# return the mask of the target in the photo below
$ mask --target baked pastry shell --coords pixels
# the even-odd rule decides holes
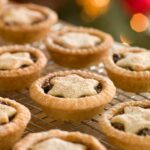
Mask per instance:
[[[20,139],[29,121],[31,117],[31,115],[28,109],[24,106],[18,103],[13,100],[11,100],[7,98],[1,98],[0,96],[0,102],[4,103],[10,106],[15,108],[17,111],[16,115],[15,115],[13,120],[8,123],[4,125],[1,125],[0,130],[0,149],[3,150],[10,150],[15,143]]]
[[[0,27],[0,34],[3,41],[21,44],[26,43],[31,43],[35,41],[38,41],[44,38],[48,33],[51,25],[57,22],[58,18],[56,13],[52,10],[43,6],[41,6],[34,4],[9,4],[4,7],[2,12],[2,14],[5,9],[8,9],[14,6],[21,7],[25,7],[34,10],[36,10],[47,16],[47,18],[39,23],[32,25],[26,25],[22,26],[14,25],[8,26],[2,21],[1,20]]]
[[[87,48],[81,48],[83,49],[77,48],[73,49],[62,47],[64,46],[59,46],[59,45],[53,42],[53,36],[54,35],[50,36],[52,38],[52,42],[49,41],[49,37],[45,40],[48,52],[49,52],[53,61],[62,66],[72,68],[82,68],[96,64],[102,62],[103,57],[109,54],[109,49],[112,45],[113,44],[113,40],[111,36],[108,34],[98,30],[90,28],[78,27],[66,27],[64,28],[60,30],[55,33],[57,35],[56,37],[57,39],[57,36],[70,32],[88,33],[92,35],[94,35],[102,39],[102,41],[99,45]]]
[[[131,71],[123,68],[116,65],[113,60],[112,55],[107,56],[109,57],[105,57],[104,61],[104,65],[108,75],[110,79],[114,82],[115,86],[126,91],[131,92],[146,92],[150,91],[150,71]],[[146,50],[142,48],[134,47],[136,48],[127,48],[120,50],[117,51],[119,52],[124,51],[139,52],[143,52]]]
[[[76,143],[82,144],[88,147],[88,150],[106,150],[106,148],[94,137],[87,134],[83,134],[79,132],[69,132],[58,130],[51,130],[46,132],[36,133],[30,134],[20,141],[14,146],[13,150],[27,150],[33,145],[44,140],[51,138],[58,138],[67,141],[71,142]]]
[[[140,101],[131,101],[123,103],[121,103],[111,108],[111,109],[104,113],[100,119],[99,123],[101,131],[102,132],[105,134],[111,144],[115,146],[120,149],[125,150],[149,150],[150,146],[150,136],[139,136],[135,134],[129,133],[125,133],[124,131],[120,131],[120,130],[114,128],[111,124],[111,118],[119,113],[124,110],[125,107],[130,106],[137,106],[146,108],[150,108],[150,101],[148,100],[144,100]]]
[[[40,75],[47,62],[46,58],[42,52],[38,49],[32,47],[26,46],[12,45],[14,46],[4,46],[0,48],[0,54],[8,52],[28,52],[36,58],[36,62],[32,65],[24,68],[15,69],[3,71],[4,70],[0,70],[0,90],[3,91],[20,90],[24,88],[28,88],[33,81],[37,79]]]
[[[89,72],[77,70],[72,70],[74,71],[62,71],[53,73],[39,79],[32,84],[30,88],[30,95],[33,100],[34,101],[52,118],[57,120],[66,121],[79,121],[92,118],[92,117],[101,112],[106,105],[111,101],[115,94],[116,90],[112,82],[108,79],[104,77]],[[89,96],[80,98],[61,98],[46,94],[45,94],[43,88],[42,90],[42,86],[46,80],[46,79],[51,78],[57,76],[65,76],[70,74],[76,74],[82,77],[86,78],[90,78],[94,79],[98,81],[102,84],[102,91],[99,93],[93,96]]]

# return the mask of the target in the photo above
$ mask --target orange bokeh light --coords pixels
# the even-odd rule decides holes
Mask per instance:
[[[76,1],[78,4],[79,5],[82,7],[82,13],[86,14],[85,15],[90,17],[91,18],[95,18],[100,15],[106,12],[110,3],[110,0],[76,0]]]
[[[137,13],[133,15],[130,21],[130,25],[133,30],[137,32],[141,32],[145,31],[148,27],[149,26],[149,22],[148,17],[141,13]]]

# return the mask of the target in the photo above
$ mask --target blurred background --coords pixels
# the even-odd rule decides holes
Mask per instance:
[[[106,32],[110,33],[114,37],[116,41],[120,42],[126,45],[139,46],[147,48],[150,48],[150,0],[14,0],[21,3],[27,2],[31,2],[47,6],[51,8],[56,10],[58,12],[60,19],[73,24],[81,26],[85,26],[97,28]]]

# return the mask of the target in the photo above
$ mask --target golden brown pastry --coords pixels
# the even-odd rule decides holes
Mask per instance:
[[[58,64],[66,67],[75,68],[81,68],[89,66],[95,64],[97,64],[102,61],[102,58],[107,55],[108,55],[109,51],[109,48],[112,46],[113,40],[111,36],[101,31],[95,29],[79,27],[67,27],[60,30],[58,31],[54,34],[49,35],[46,41],[47,50],[48,50],[50,54],[52,59]]]
[[[107,137],[111,143],[111,144],[115,145],[118,149],[127,150],[149,150],[150,146],[150,101],[148,100],[143,100],[141,101],[131,101],[119,104],[113,107],[102,115],[102,116],[99,123],[101,128],[101,130]]]
[[[32,84],[30,88],[30,95],[33,100],[51,117],[57,120],[70,121],[80,121],[82,120],[91,118],[101,112],[105,106],[109,103],[114,96],[115,94],[115,88],[111,81],[108,79],[96,74],[84,71],[75,70],[73,71],[64,71],[52,73],[44,77],[39,79]]]
[[[20,90],[24,88],[28,88],[33,81],[37,79],[40,75],[42,71],[42,70],[45,66],[47,61],[46,58],[42,52],[38,49],[26,46],[20,46],[14,45],[16,46],[8,46],[0,47],[0,90],[5,91],[16,90]]]
[[[106,150],[106,149],[97,139],[92,136],[78,132],[69,132],[58,130],[50,130],[50,131],[38,133],[30,134],[28,135],[20,141],[14,146],[13,150],[61,150],[59,149],[68,150]]]
[[[57,16],[55,12],[43,6],[39,6],[34,4],[10,4],[6,6],[5,6],[0,13],[0,34],[1,38],[7,42],[20,43],[29,43],[40,40],[45,36],[48,34],[50,26],[56,22],[57,20]]]
[[[1,98],[0,96],[0,149],[3,150],[10,150],[13,146],[19,139],[22,135],[30,119],[31,115],[28,109],[24,106],[12,100],[5,98]]]
[[[118,50],[114,51],[113,52],[110,56],[105,58],[104,60],[104,64],[108,75],[110,78],[118,88],[120,88],[126,91],[133,92],[146,92],[150,91],[150,63],[149,65],[150,59],[150,52],[145,49],[141,48],[134,47],[132,48],[126,48],[122,50]]]

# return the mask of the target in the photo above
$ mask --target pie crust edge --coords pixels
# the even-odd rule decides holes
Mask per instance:
[[[110,102],[114,96],[116,91],[116,90],[113,84],[110,80],[106,78],[90,72],[77,70],[73,70],[71,71],[62,71],[53,73],[39,79],[32,84],[30,88],[30,95],[33,101],[35,101],[48,115],[54,119],[65,121],[80,121],[82,120],[91,118],[97,114],[102,111],[106,104]],[[81,98],[60,98],[49,95],[44,93],[43,89],[41,87],[47,78],[50,78],[54,76],[63,76],[68,75],[71,74],[76,74],[82,76],[82,77],[91,78],[98,80],[102,85],[102,91],[99,93],[95,95]]]
[[[134,71],[130,71],[120,67],[115,64],[112,57],[112,54],[111,54],[107,57],[105,57],[104,61],[104,65],[106,70],[109,77],[114,83],[117,87],[129,92],[146,92],[150,91],[150,72],[148,71],[140,71],[138,72]],[[131,48],[127,48],[117,51],[130,51],[132,52],[139,51],[143,52],[147,50],[146,49],[135,47]],[[114,51],[113,53],[115,53]]]
[[[30,134],[28,135],[20,141],[14,146],[13,150],[26,150],[31,147],[31,146],[39,141],[50,138],[58,138],[66,140],[72,142],[78,142],[82,144],[84,144],[88,147],[90,147],[90,149],[95,150],[106,150],[106,148],[94,137],[87,134],[85,134],[78,132],[70,132],[58,130],[51,130],[46,132],[36,133]]]
[[[14,118],[12,122],[11,120],[11,122],[1,126],[0,131],[0,149],[4,149],[7,150],[9,149],[19,140],[23,133],[27,125],[28,124],[31,117],[30,111],[24,106],[13,100],[7,99],[9,98],[4,98],[0,97],[0,102],[3,102],[10,105],[11,106],[16,108],[17,112],[16,116]]]
[[[29,43],[40,40],[45,36],[46,36],[50,29],[50,26],[55,23],[57,22],[58,18],[57,13],[52,10],[46,7],[37,5],[35,4],[31,4],[32,3],[28,4],[10,4],[3,8],[4,9],[14,6],[21,6],[32,9],[37,10],[47,15],[48,18],[40,23],[33,25],[21,26],[23,27],[17,26],[8,26],[2,23],[1,25],[0,23],[0,32],[2,39],[6,41],[11,42],[22,44],[25,43]]]
[[[133,106],[146,107],[150,107],[150,101],[148,100],[143,100],[141,101],[131,101],[123,103],[118,104],[107,111],[103,114],[99,121],[100,128],[101,132],[103,132],[111,143],[113,145],[114,145],[119,148],[126,150],[141,150],[141,149],[145,150],[149,150],[150,144],[150,136],[146,136],[146,137],[135,135],[137,134],[126,133],[123,131],[119,131],[119,130],[114,128],[111,124],[110,119],[116,114],[120,111],[124,109],[127,106]]]
[[[0,71],[0,90],[5,91],[16,90],[20,90],[24,88],[29,87],[31,83],[39,77],[42,71],[42,70],[45,66],[47,62],[47,60],[45,56],[39,49],[27,46],[24,46],[14,45],[12,46],[4,46],[0,48],[0,53],[7,52],[28,52],[33,54],[33,56],[35,56],[37,60],[34,64],[28,67],[5,71]]]
[[[78,48],[71,50],[72,49],[62,47],[52,42],[49,42],[48,37],[45,41],[45,43],[47,47],[47,49],[51,56],[54,61],[58,64],[66,67],[75,68],[81,68],[89,66],[93,64],[97,64],[100,62],[102,62],[103,57],[109,54],[109,48],[112,46],[113,42],[113,38],[108,34],[98,30],[92,28],[78,27],[65,27],[59,31],[56,32],[56,34],[61,34],[69,32],[79,32],[88,33],[99,37],[102,38],[102,42],[97,46],[95,46],[88,48],[81,48],[83,49]],[[53,40],[53,35],[51,35],[51,36]],[[58,59],[61,57],[63,59]]]

